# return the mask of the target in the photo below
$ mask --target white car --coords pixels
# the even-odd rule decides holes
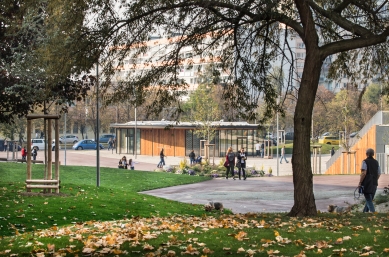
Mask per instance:
[[[45,149],[45,139],[32,139],[31,141],[32,145],[31,143],[31,148],[32,150],[35,146],[37,149],[38,150],[43,149],[41,150]],[[53,142],[51,146],[52,151],[56,150],[55,149],[55,142]],[[61,149],[60,145],[59,148],[60,149]]]
[[[78,142],[79,140],[78,136],[72,135],[67,135],[65,136],[61,136],[59,139],[60,144],[62,144],[66,142],[66,143],[70,143],[73,144]],[[56,140],[53,140],[53,144],[55,141]]]

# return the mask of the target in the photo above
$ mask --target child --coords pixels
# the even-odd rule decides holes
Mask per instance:
[[[129,162],[128,165],[129,165],[131,170],[134,170],[134,163],[131,158],[130,160],[129,158]]]
[[[119,161],[118,167],[119,169],[123,169],[124,168],[122,162],[121,158]]]

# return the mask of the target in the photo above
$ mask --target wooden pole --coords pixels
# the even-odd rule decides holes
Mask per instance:
[[[55,180],[59,181],[59,145],[59,121],[57,118],[55,121]],[[55,192],[58,193],[59,193],[59,182],[58,184],[58,188],[56,188]]]
[[[47,153],[47,164],[46,162],[47,170],[47,178],[48,180],[52,180],[52,151],[51,147],[52,137],[52,121],[53,120],[49,119],[47,121],[47,139],[45,152]],[[51,189],[48,189],[48,192],[51,193]]]
[[[26,145],[27,153],[27,180],[31,180],[31,127],[32,121],[28,119],[27,122],[27,147]],[[31,192],[31,189],[27,188],[27,192]]]

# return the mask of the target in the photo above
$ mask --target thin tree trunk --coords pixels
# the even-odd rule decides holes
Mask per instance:
[[[310,140],[310,136],[312,117],[312,112],[317,90],[317,85],[319,80],[322,63],[319,50],[315,47],[309,51],[307,49],[307,56],[305,60],[305,66],[300,87],[299,86],[298,98],[295,111],[294,122],[294,145],[292,159],[294,190],[294,205],[288,215],[291,216],[313,216],[317,215],[317,211],[313,191],[313,177],[311,165]]]

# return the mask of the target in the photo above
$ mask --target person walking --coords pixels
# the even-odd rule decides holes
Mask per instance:
[[[280,164],[282,164],[282,160],[284,159],[287,164],[288,162],[285,156],[285,147],[284,145],[281,149],[281,155]]]
[[[160,161],[157,166],[157,168],[162,168],[165,164],[164,158],[166,157],[164,154],[164,149],[163,147],[160,153]]]
[[[226,161],[227,161],[229,165],[226,168],[226,179],[228,179],[228,174],[230,173],[232,178],[235,180],[234,172],[235,160],[236,156],[234,152],[233,151],[232,147],[229,147],[226,156]]]
[[[335,153],[334,147],[332,147],[331,151],[331,155],[332,157]]]
[[[239,167],[239,176],[239,180],[241,180],[241,172],[244,180],[246,180],[246,175],[245,171],[246,165],[247,156],[246,156],[244,148],[243,147],[237,155],[237,167]],[[239,166],[238,165],[239,162]]]
[[[378,184],[378,180],[381,174],[381,170],[378,161],[373,158],[374,154],[374,150],[370,148],[366,150],[366,159],[362,161],[360,180],[358,186],[359,188],[363,186],[363,192],[366,202],[363,212],[375,212],[375,208],[373,202],[377,188]]]
[[[189,155],[190,161],[190,162],[191,167],[194,163],[195,165],[196,160],[195,159],[196,155],[195,157],[194,149],[193,151],[192,149]]]
[[[113,149],[113,142],[112,138],[109,138],[108,145],[108,151],[111,149]]]
[[[260,155],[260,148],[261,146],[258,140],[257,143],[255,145],[256,153],[256,157],[259,157]]]
[[[7,151],[8,143],[7,139],[4,140],[4,146],[3,144],[4,148],[4,152],[6,152]]]

